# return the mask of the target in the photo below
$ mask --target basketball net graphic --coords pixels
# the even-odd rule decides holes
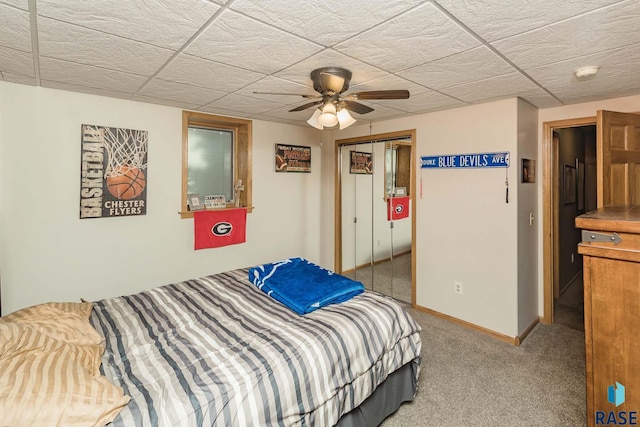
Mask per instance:
[[[144,161],[148,150],[148,132],[139,130],[103,127],[104,148],[107,152],[108,162],[105,168],[104,178],[120,176],[125,174],[127,170],[136,168],[141,170],[146,169],[147,165]]]

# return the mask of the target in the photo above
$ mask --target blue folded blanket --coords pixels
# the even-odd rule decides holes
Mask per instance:
[[[249,281],[270,296],[299,314],[305,314],[330,304],[334,304],[346,301],[364,291],[362,283],[354,281],[341,275],[323,268],[302,258],[293,258],[249,268]]]

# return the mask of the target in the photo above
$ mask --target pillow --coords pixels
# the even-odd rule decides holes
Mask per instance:
[[[100,359],[103,349],[100,336],[91,326],[88,320],[92,305],[87,303],[52,303],[28,308],[0,318],[0,404],[1,424],[13,426],[42,425],[71,426],[101,426],[112,421],[118,413],[129,402],[129,397],[124,395],[122,389],[111,384],[104,377],[99,375]]]
[[[0,317],[0,324],[5,323],[16,323],[27,324],[38,328],[39,332],[48,336],[59,339],[63,341],[82,345],[86,344],[89,345],[102,343],[103,339],[88,321],[90,315],[93,307],[92,303],[46,303],[26,308]]]

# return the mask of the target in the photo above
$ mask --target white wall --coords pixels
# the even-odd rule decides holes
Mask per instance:
[[[517,335],[517,186],[512,185],[511,203],[505,203],[505,169],[417,170],[416,201],[417,304],[512,337]],[[417,135],[416,157],[430,155],[506,151],[517,152],[517,99],[511,99],[486,104],[374,123],[370,129],[366,122],[332,134],[332,140],[358,136],[411,129],[416,129]],[[519,175],[513,164],[508,170],[510,182],[515,183]],[[463,295],[454,294],[454,281],[463,282]],[[325,157],[324,182],[333,177]],[[419,194],[421,174],[423,181],[423,195]],[[326,148],[323,153],[330,154]]]
[[[632,112],[636,113],[640,112],[640,95],[591,102],[539,110],[538,117],[538,158],[543,159],[542,147],[542,143],[544,136],[542,131],[544,122],[590,117],[595,117],[598,110],[606,110],[622,112]],[[543,242],[542,229],[538,234],[538,292],[539,296],[538,305],[538,310],[541,317],[544,312],[544,289],[543,258]],[[543,190],[542,185],[538,185],[538,218],[540,218],[540,228],[542,228],[543,208]],[[542,174],[542,164],[539,169]]]
[[[322,212],[318,195],[321,191],[321,133],[314,129],[260,121],[253,121],[253,202],[255,209],[247,218],[247,242],[241,245],[197,251],[193,251],[193,220],[179,218],[181,190],[181,109],[110,98],[0,82],[0,236],[2,303],[2,313],[45,301],[77,301],[80,297],[91,300],[131,293],[176,281],[293,256],[302,256],[320,263],[320,230],[311,224],[320,224]],[[147,214],[143,216],[79,220],[80,124],[91,124],[149,130]],[[275,142],[312,146],[312,174],[275,174],[273,161]]]
[[[347,130],[331,132],[254,120],[253,139],[253,213],[248,215],[247,244],[193,252],[193,221],[179,219],[181,167],[181,111],[174,108],[0,82],[0,276],[3,313],[43,301],[95,299],[130,293],[179,280],[292,256],[304,256],[327,267],[333,266],[335,139],[416,128],[417,132],[417,156],[492,151],[512,151],[509,173],[511,204],[504,203],[504,170],[417,170],[416,194],[423,176],[423,195],[417,194],[417,304],[510,336],[516,336],[529,321],[529,305],[534,297],[517,257],[527,249],[516,245],[524,214],[530,206],[520,205],[532,187],[519,186],[519,158],[537,158],[537,279],[537,314],[543,314],[542,231],[542,122],[591,116],[599,109],[640,112],[640,96],[540,110],[537,121],[537,155],[531,153],[530,138],[532,130],[530,107],[515,99],[501,101],[369,124],[361,120]],[[150,134],[148,208],[146,216],[78,220],[80,151],[80,125],[84,123],[149,130]],[[276,142],[312,146],[312,174],[275,174],[273,164],[273,147]],[[453,293],[453,281],[463,282],[463,296]]]
[[[640,112],[640,95],[540,110],[535,124],[535,109],[520,101],[513,99],[375,123],[371,125],[362,121],[345,130],[332,132],[330,137],[325,136],[323,182],[333,178],[333,148],[331,140],[416,128],[417,132],[417,159],[424,155],[490,151],[513,151],[509,173],[511,204],[504,205],[504,170],[418,170],[416,188],[420,187],[420,174],[423,178],[423,195],[417,199],[417,304],[510,336],[517,336],[538,316],[543,316],[542,171],[542,126],[543,122],[594,116],[599,109],[627,112]],[[537,184],[519,185],[520,161],[523,157],[537,160]],[[326,237],[321,243],[321,258],[329,263],[334,255]],[[452,292],[453,281],[461,281],[465,290],[461,297]],[[528,214],[533,209],[535,220],[533,228],[528,226]],[[333,196],[328,190],[322,193],[324,206]],[[333,224],[328,217],[324,224],[325,230],[332,230]],[[537,242],[530,241],[530,233],[534,231]],[[535,149],[532,145],[532,135],[537,135]],[[523,238],[518,246],[518,232]],[[532,279],[537,285],[531,287]]]

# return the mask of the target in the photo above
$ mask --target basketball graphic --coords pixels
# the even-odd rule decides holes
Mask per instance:
[[[119,200],[130,200],[140,195],[146,186],[146,179],[143,170],[139,168],[126,165],[121,165],[116,168],[111,176],[108,176],[106,180],[109,193]]]

